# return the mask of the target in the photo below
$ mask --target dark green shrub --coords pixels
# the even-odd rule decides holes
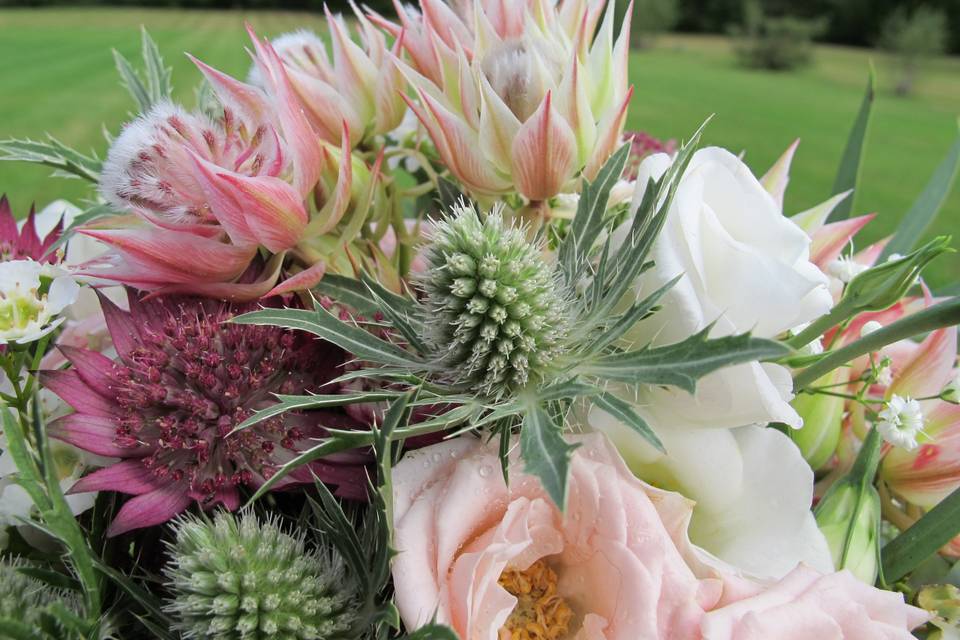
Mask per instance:
[[[902,7],[893,12],[884,23],[879,43],[880,47],[892,53],[896,57],[898,68],[898,78],[895,91],[901,95],[909,94],[914,85],[924,59],[945,52],[948,36],[946,15],[942,10],[921,6],[911,12]]]
[[[739,61],[743,66],[773,70],[791,70],[809,63],[812,57],[812,40],[823,30],[824,26],[821,20],[807,20],[789,16],[774,17],[765,14],[759,2],[752,1],[744,3],[744,19],[742,24],[731,28],[730,32],[734,39],[734,47]]]

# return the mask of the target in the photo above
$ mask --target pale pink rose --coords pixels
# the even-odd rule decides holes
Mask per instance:
[[[912,638],[907,629],[927,619],[922,611],[905,605],[900,595],[869,588],[845,573],[824,575],[803,566],[773,586],[748,579],[689,543],[686,532],[694,504],[680,495],[656,489],[635,478],[603,435],[595,434],[576,438],[580,446],[572,457],[566,514],[560,514],[535,477],[524,474],[514,451],[509,488],[502,477],[496,443],[486,444],[466,436],[409,453],[394,469],[395,546],[398,552],[393,568],[397,605],[406,628],[411,631],[434,619],[453,628],[462,640],[499,640],[523,620],[537,620],[551,633],[542,636],[570,640],[725,640],[811,638]],[[804,635],[811,627],[825,632],[816,636]],[[803,626],[809,618],[821,626]],[[808,611],[819,605],[815,617]]]

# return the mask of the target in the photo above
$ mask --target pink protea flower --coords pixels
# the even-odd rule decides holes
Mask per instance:
[[[396,61],[418,98],[406,100],[428,133],[445,167],[472,193],[489,196],[516,192],[535,203],[575,189],[575,179],[582,174],[591,179],[619,144],[632,91],[628,84],[627,69],[629,18],[615,39],[611,2],[600,27],[596,29],[605,1],[569,0],[557,4],[543,0],[512,2],[477,0],[460,3],[460,13],[438,0],[421,0],[421,14],[399,8],[401,26],[375,18],[388,31],[402,37],[411,65]]]
[[[231,430],[256,410],[273,403],[273,393],[297,394],[323,390],[346,358],[339,349],[301,333],[275,328],[234,325],[224,322],[252,308],[193,298],[171,296],[142,301],[129,294],[130,312],[125,312],[105,298],[100,299],[118,356],[115,360],[86,349],[61,347],[73,368],[44,373],[45,385],[76,410],[50,425],[50,435],[96,454],[122,459],[83,478],[72,488],[73,493],[109,490],[135,495],[121,509],[108,531],[109,536],[166,521],[195,503],[206,509],[220,503],[230,510],[238,508],[241,487],[257,487],[323,432],[321,425],[349,428],[350,419],[320,412],[283,415],[230,436]],[[284,479],[281,485],[313,479],[306,467]]]
[[[213,88],[224,110],[217,119],[162,102],[127,126],[112,146],[103,168],[100,189],[105,199],[119,209],[136,212],[142,223],[118,229],[88,229],[83,232],[108,244],[115,251],[86,265],[84,274],[130,284],[145,290],[227,296],[226,283],[232,283],[245,271],[261,245],[274,254],[293,248],[306,230],[309,215],[303,201],[318,182],[322,151],[275,51],[251,32],[256,53],[255,62],[263,89],[242,83],[195,60]],[[247,290],[233,297],[254,298],[267,292],[272,282],[254,292]]]
[[[56,253],[50,253],[50,249],[59,238],[62,231],[62,220],[43,239],[37,234],[35,209],[33,205],[26,221],[20,229],[12,212],[7,196],[3,194],[0,198],[0,261],[30,259],[43,263],[57,263],[57,257]]]

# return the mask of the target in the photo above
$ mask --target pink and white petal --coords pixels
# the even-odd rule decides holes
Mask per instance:
[[[96,393],[105,398],[112,397],[111,387],[115,384],[115,379],[112,374],[114,367],[114,361],[102,354],[91,350],[64,345],[57,347],[73,365],[75,370],[83,382]]]
[[[107,530],[107,537],[114,537],[132,530],[148,527],[164,523],[183,512],[193,501],[187,494],[185,486],[180,483],[172,483],[148,493],[135,497],[124,504]]]
[[[946,327],[930,333],[914,351],[913,356],[908,362],[894,362],[893,366],[894,380],[888,393],[916,398],[934,396],[940,393],[953,378],[957,355],[957,327]]]
[[[486,158],[501,172],[506,175],[510,173],[512,162],[512,144],[522,124],[500,97],[493,89],[485,75],[480,74],[482,106],[480,112],[479,141],[481,150]]]
[[[95,471],[79,479],[70,489],[69,494],[103,491],[112,491],[132,495],[140,495],[151,492],[166,485],[170,481],[158,479],[145,465],[142,458],[134,458],[125,460]]]
[[[806,211],[793,215],[790,219],[802,229],[811,237],[825,224],[827,219],[837,205],[852,194],[852,189],[833,196],[827,200]]]
[[[564,185],[576,173],[577,145],[575,135],[567,122],[552,105],[552,93],[548,92],[535,113],[522,125],[512,144],[513,178],[518,191],[532,201],[542,201],[554,196],[560,192]]]
[[[269,108],[265,97],[260,89],[240,81],[210,66],[187,53],[187,57],[196,65],[213,88],[218,98],[225,107],[234,111],[246,120],[256,122],[261,122],[269,117]]]
[[[75,369],[68,370],[43,372],[41,378],[43,387],[59,396],[65,402],[81,413],[102,418],[111,419],[117,416],[115,405],[106,397],[98,393],[85,382]]]
[[[763,186],[774,198],[782,211],[784,195],[789,182],[789,173],[792,161],[800,142],[799,138],[792,143],[761,179],[760,181]]]
[[[877,214],[869,214],[848,219],[824,225],[811,234],[810,260],[824,271],[830,263],[838,258],[850,244],[856,234],[867,224],[875,218]]]
[[[233,188],[233,193],[244,212],[246,224],[256,241],[274,253],[286,250],[298,243],[306,227],[308,216],[301,197],[288,183],[278,178],[267,176],[258,176],[250,177],[229,173],[222,173],[217,176]]]
[[[619,110],[611,112],[598,124],[597,129],[603,133],[597,141],[591,159],[583,172],[588,179],[594,179],[606,161],[622,142],[622,136],[627,114],[627,108],[633,93],[632,85],[627,91]]]
[[[322,261],[286,279],[262,297],[266,298],[298,291],[305,291],[311,289],[323,279],[326,271],[326,263]]]

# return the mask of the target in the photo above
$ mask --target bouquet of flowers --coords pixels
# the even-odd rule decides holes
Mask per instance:
[[[195,60],[202,79],[192,109],[171,101],[171,74],[145,31],[142,68],[117,54],[117,66],[138,110],[113,138],[104,160],[55,141],[0,141],[2,159],[40,162],[93,185],[84,209],[59,201],[20,222],[0,200],[0,475],[0,637],[18,640],[122,638],[547,640],[957,638],[960,597],[960,417],[957,345],[960,299],[931,292],[921,271],[948,248],[948,237],[920,243],[958,173],[958,141],[891,239],[859,247],[855,237],[873,216],[850,217],[873,92],[872,80],[838,171],[836,195],[812,210],[787,216],[782,204],[796,143],[759,179],[734,152],[699,146],[700,130],[679,145],[623,130],[633,88],[628,86],[629,24],[617,24],[605,0],[423,0],[388,16],[355,7],[351,17],[327,14],[327,33],[296,32],[268,41],[250,30],[252,69],[242,81]]]

